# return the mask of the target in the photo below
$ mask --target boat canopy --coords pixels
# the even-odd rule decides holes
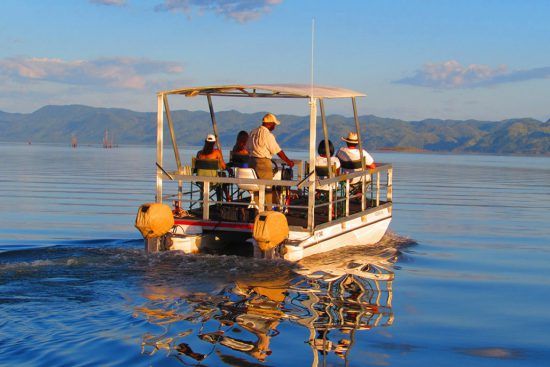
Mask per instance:
[[[299,84],[254,84],[250,85],[227,85],[213,86],[191,87],[173,90],[163,91],[157,94],[164,95],[178,94],[190,97],[198,95],[245,97],[282,98],[316,98],[323,99],[364,97],[366,94],[343,88],[327,86]]]

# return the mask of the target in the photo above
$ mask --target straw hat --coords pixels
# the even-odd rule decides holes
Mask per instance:
[[[206,138],[206,141],[209,142],[215,142],[216,140],[216,138],[214,134],[208,134]]]
[[[262,122],[265,123],[273,123],[276,125],[280,125],[280,121],[278,120],[274,114],[268,113],[263,117]]]
[[[354,144],[358,144],[358,142],[359,142],[357,133],[353,132],[349,132],[347,136],[348,137],[342,137],[341,139],[346,142],[349,143]]]

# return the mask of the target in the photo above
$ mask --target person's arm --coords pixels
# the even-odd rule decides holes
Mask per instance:
[[[223,156],[220,150],[217,150],[218,154],[218,161],[219,159],[221,169],[224,170],[226,169],[226,164],[223,158]]]
[[[336,167],[336,175],[340,175],[340,171],[341,165],[340,160],[336,157],[331,157],[331,160]]]
[[[365,164],[366,168],[371,169],[372,169],[376,168],[376,164],[372,156],[365,150],[363,150],[363,155],[365,160]],[[366,163],[369,162],[371,163]]]
[[[287,157],[283,150],[280,150],[277,154],[280,158],[288,164],[291,169],[294,165],[294,162]]]

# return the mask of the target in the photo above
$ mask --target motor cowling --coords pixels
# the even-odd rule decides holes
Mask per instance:
[[[283,213],[275,211],[267,211],[261,213],[256,216],[254,224],[253,237],[256,241],[260,250],[265,251],[271,250],[279,245],[287,239],[289,235],[289,231],[287,219]]]
[[[168,205],[159,203],[147,203],[140,206],[137,213],[135,223],[135,227],[139,230],[143,237],[147,239],[161,236],[167,233],[174,226],[174,220],[171,208]]]

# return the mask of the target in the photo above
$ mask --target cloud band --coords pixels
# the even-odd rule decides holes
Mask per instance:
[[[164,0],[164,2],[154,8],[158,11],[182,12],[190,16],[192,9],[197,9],[199,13],[208,12],[213,12],[217,14],[236,21],[240,23],[244,23],[249,21],[258,19],[263,15],[271,11],[272,7],[281,3],[283,0]]]
[[[535,68],[526,70],[510,71],[505,65],[494,68],[485,65],[477,64],[473,64],[466,66],[462,66],[457,60],[450,60],[439,63],[427,63],[413,75],[393,82],[393,83],[434,88],[437,89],[447,89],[470,88],[489,86],[506,83],[520,82],[535,79],[541,79],[550,77],[550,67]]]
[[[28,58],[17,57],[0,59],[0,73],[3,77],[21,82],[44,81],[74,85],[100,85],[125,89],[144,89],[148,84],[149,78],[160,75],[177,74],[183,72],[183,68],[179,63],[152,60],[141,58],[103,58],[92,60],[80,60],[72,61],[50,58]]]

